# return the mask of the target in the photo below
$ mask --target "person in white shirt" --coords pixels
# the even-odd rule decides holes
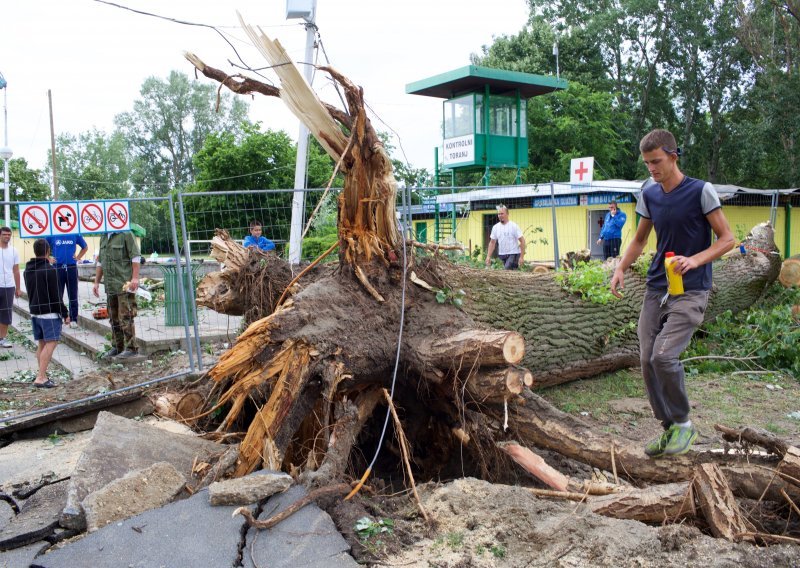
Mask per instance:
[[[12,321],[12,312],[14,299],[19,298],[21,293],[19,263],[19,256],[16,250],[9,245],[12,233],[10,227],[0,227],[0,348],[11,348],[12,344],[7,338],[8,329]]]
[[[485,263],[487,267],[491,264],[491,260],[496,247],[498,248],[498,258],[503,262],[505,270],[514,270],[518,268],[521,260],[524,260],[525,250],[525,240],[522,232],[516,223],[509,220],[509,214],[507,206],[500,206],[498,209],[498,216],[499,222],[493,226],[490,236],[490,241],[486,258]]]

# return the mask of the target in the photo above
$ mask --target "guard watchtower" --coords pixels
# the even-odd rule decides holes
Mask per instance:
[[[518,181],[520,169],[528,165],[528,150],[526,108],[527,99],[567,88],[567,81],[552,77],[470,65],[406,85],[406,93],[446,99],[443,103],[443,147],[442,166],[456,170],[470,170],[483,169],[485,173],[485,183],[489,186],[489,173],[492,168],[516,168]]]

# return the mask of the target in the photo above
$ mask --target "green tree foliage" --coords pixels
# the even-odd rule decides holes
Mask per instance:
[[[122,113],[115,118],[115,123],[129,145],[132,171],[131,180],[138,193],[149,195],[165,195],[169,190],[192,182],[195,178],[193,156],[200,151],[208,137],[214,133],[227,132],[237,136],[241,135],[242,125],[246,123],[247,106],[241,97],[234,98],[223,91],[218,97],[215,85],[197,81],[190,81],[188,75],[173,70],[165,81],[154,76],[145,80],[140,91],[141,99],[134,102],[133,110]]]
[[[284,131],[262,131],[259,124],[244,124],[240,138],[228,132],[211,134],[195,157],[196,181],[191,187],[191,191],[201,192],[293,189],[296,146]],[[280,192],[187,198],[186,203],[188,229],[205,240],[211,238],[214,227],[228,229],[235,238],[245,237],[250,220],[257,219],[263,223],[264,235],[273,240],[288,241],[291,213],[292,192]],[[324,188],[328,183],[333,172],[333,162],[313,138],[309,146],[308,173],[307,187]],[[320,191],[307,193],[305,202],[306,218],[310,215],[322,195]],[[331,186],[340,187],[342,181],[336,180]]]
[[[50,187],[47,183],[45,175],[39,170],[29,168],[27,161],[23,158],[14,158],[9,161],[9,192],[10,200],[15,201],[41,201],[50,199]]]
[[[800,105],[800,15],[796,0],[750,0],[743,2],[696,0],[665,2],[658,0],[599,0],[590,4],[579,0],[529,0],[531,19],[518,35],[499,37],[472,61],[480,65],[539,74],[554,74],[553,42],[559,42],[561,76],[570,81],[569,91],[531,99],[528,109],[531,169],[523,173],[523,181],[533,182],[565,178],[567,159],[576,155],[595,155],[598,174],[604,177],[643,178],[647,172],[638,159],[638,141],[648,131],[656,127],[671,129],[685,151],[681,166],[688,174],[713,181],[765,188],[800,186],[800,119],[796,110]]]
[[[63,200],[84,200],[128,197],[132,189],[129,180],[131,173],[131,161],[126,140],[120,131],[110,134],[94,129],[77,135],[67,134],[59,135],[56,140],[56,151],[59,188],[59,198]]]

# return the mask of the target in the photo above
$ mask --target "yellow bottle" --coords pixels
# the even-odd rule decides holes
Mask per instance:
[[[675,252],[666,252],[665,257],[665,267],[668,284],[668,294],[675,296],[684,294],[683,280],[681,274],[677,272],[674,264],[675,258],[674,260]]]

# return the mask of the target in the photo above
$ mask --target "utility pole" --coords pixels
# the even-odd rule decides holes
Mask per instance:
[[[4,185],[3,200],[5,201],[4,210],[4,226],[10,227],[10,202],[9,173],[9,161],[13,155],[12,151],[8,146],[8,130],[7,107],[7,83],[1,72],[0,75],[0,88],[4,93],[4,145],[0,150],[0,157],[4,162]]]
[[[297,148],[292,211],[289,246],[289,264],[298,264],[301,258],[305,192],[307,167],[309,130],[301,120]],[[315,17],[317,0],[287,0],[287,19],[300,17],[305,20],[306,42],[304,65],[304,77],[310,86],[313,73],[313,57],[315,45],[316,32]]]
[[[52,105],[52,97],[51,90],[48,89],[49,110],[50,116],[51,149],[52,161],[53,194],[53,201],[58,201],[58,192],[57,169],[54,132],[53,112]]]

